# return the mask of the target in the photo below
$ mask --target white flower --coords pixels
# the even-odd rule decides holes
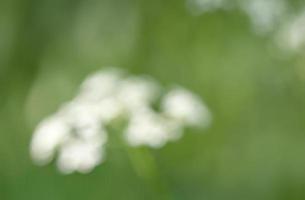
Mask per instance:
[[[96,104],[96,108],[99,112],[99,117],[102,123],[108,124],[109,123],[115,119],[123,115],[124,109],[124,108],[122,104],[118,99],[118,98],[114,96],[115,97],[109,97],[105,98]]]
[[[229,6],[229,1],[227,0],[187,0],[186,3],[188,8],[192,14],[197,15],[207,12],[214,11],[220,9],[227,9]]]
[[[112,96],[116,91],[122,75],[124,73],[119,70],[115,69],[110,69],[106,71],[100,71],[96,73],[93,74],[87,78],[81,86],[81,89],[79,94],[76,99],[93,102],[91,101],[99,101],[104,98],[107,97]]]
[[[170,130],[165,119],[160,116],[152,111],[147,110],[143,110],[135,114],[131,117],[130,121],[125,133],[125,137],[127,141],[130,145],[135,146],[147,145],[151,147],[161,147],[169,140],[170,136]]]
[[[173,119],[181,122],[191,126],[194,125],[201,125],[206,126],[210,121],[211,116],[208,110],[204,104],[200,101],[199,97],[193,94],[189,91],[185,89],[180,88],[176,88],[176,89],[171,90],[164,98],[162,102],[162,109],[165,115]]]
[[[96,142],[92,141],[85,141],[79,140],[75,139],[77,140],[72,140],[66,143],[62,148],[59,154],[59,157],[57,161],[57,165],[59,169],[62,173],[68,174],[73,172],[76,171],[83,173],[87,173],[89,172],[99,164],[102,160],[103,149],[102,149],[100,144],[96,144]]]
[[[279,33],[278,36],[277,41],[280,47],[283,47],[294,51],[299,50],[305,46],[305,11],[302,11],[304,12],[300,14],[295,16],[284,25],[282,29]]]
[[[282,18],[284,15],[286,6],[284,1],[282,0],[246,0],[241,3],[242,8],[249,17],[252,23],[254,31],[259,34],[263,34],[271,32],[279,22],[281,22]]]
[[[54,115],[42,121],[35,130],[31,144],[31,155],[35,161],[39,164],[45,164],[49,162],[53,157],[55,153],[56,149],[67,137],[69,133],[70,129],[71,128],[67,125],[62,117],[57,115]]]
[[[151,79],[147,77],[131,77],[122,81],[119,88],[118,89],[118,93],[117,91],[118,98],[127,111],[132,112],[139,110],[137,109],[142,109],[143,107],[147,107],[151,106],[152,102],[158,97],[159,91],[159,86]]]
[[[66,119],[70,125],[79,128],[91,126],[95,126],[95,125],[100,123],[100,118],[99,111],[96,106],[97,105],[87,102],[82,102],[72,101],[61,108],[59,111]]]
[[[153,106],[160,94],[160,88],[158,84],[150,78],[140,77],[129,77],[125,78],[116,70],[111,71],[101,72],[90,76],[82,85],[80,92],[76,97],[62,107],[52,116],[41,122],[34,134],[31,145],[31,154],[34,160],[41,164],[51,161],[55,154],[58,153],[57,166],[62,173],[68,174],[74,172],[86,173],[91,171],[104,160],[105,154],[105,146],[107,142],[108,135],[105,127],[117,118],[122,117],[128,120],[128,124],[124,132],[124,136],[128,144],[132,146],[141,146],[145,145],[150,147],[157,148],[164,146],[167,142],[179,139],[182,135],[182,131],[184,126],[196,125],[207,122],[209,118],[209,113],[206,108],[197,97],[190,92],[184,89],[176,89],[169,92],[165,97],[162,104],[163,113],[153,110]]]

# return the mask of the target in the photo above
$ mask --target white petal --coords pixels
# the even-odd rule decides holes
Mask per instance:
[[[205,126],[209,123],[210,119],[210,114],[208,110],[204,104],[200,101],[199,97],[193,94],[189,91],[185,89],[180,88],[176,88],[176,89],[171,90],[164,98],[162,102],[162,109],[165,115],[175,120],[177,120],[188,125],[203,125]]]
[[[145,111],[141,111],[143,112],[138,113],[133,116],[132,117],[125,133],[125,137],[127,141],[130,145],[135,146],[147,145],[156,148],[161,147],[169,140],[170,130],[167,125],[166,121],[159,116],[151,112]]]
[[[60,143],[64,141],[66,137],[67,137],[70,130],[62,117],[54,115],[44,120],[39,124],[34,133],[34,135],[31,144],[31,154],[34,160],[38,162],[40,164],[44,164],[50,161],[52,158],[54,154],[56,149]]]
[[[122,81],[122,82],[118,90],[118,99],[120,100],[127,110],[131,111],[131,112],[143,107],[149,105],[157,98],[159,93],[159,89],[158,84],[155,83],[152,79],[144,77],[132,77]]]

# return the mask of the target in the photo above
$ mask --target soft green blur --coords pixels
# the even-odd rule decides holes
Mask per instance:
[[[194,16],[187,10],[185,0],[91,0],[85,1],[73,0],[0,0],[0,200],[78,200],[93,200],[97,199],[118,200],[152,199],[183,200],[305,200],[305,51],[290,55],[286,55],[273,44],[271,35],[260,36],[253,32],[248,19],[239,10],[211,12],[200,16]],[[130,148],[114,143],[109,146],[106,162],[99,166],[91,173],[86,175],[76,174],[65,176],[60,174],[53,164],[43,167],[34,166],[30,158],[28,149],[33,129],[42,118],[55,111],[61,104],[74,96],[80,83],[90,73],[107,66],[117,66],[123,68],[132,74],[149,74],[167,87],[176,84],[182,85],[199,94],[208,105],[214,117],[212,125],[206,129],[188,129],[181,140],[171,143],[160,149]],[[291,1],[298,5],[302,5],[302,1]]]

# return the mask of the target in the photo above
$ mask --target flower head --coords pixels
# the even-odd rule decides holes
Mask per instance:
[[[154,110],[153,105],[159,97],[161,88],[153,79],[139,76],[124,77],[122,72],[117,70],[100,71],[88,77],[81,86],[80,92],[69,102],[65,104],[53,115],[42,121],[38,126],[34,134],[31,145],[31,154],[34,160],[41,164],[45,164],[51,161],[56,154],[58,154],[57,165],[61,172],[67,174],[74,172],[86,173],[91,171],[105,159],[105,145],[107,145],[108,134],[106,128],[114,120],[120,117],[124,117],[128,122],[123,134],[127,143],[132,146],[148,146],[154,148],[160,148],[170,141],[176,140],[182,136],[183,126],[206,125],[210,120],[210,116],[207,109],[198,96],[185,89],[177,88],[169,91],[161,101],[161,112]]]

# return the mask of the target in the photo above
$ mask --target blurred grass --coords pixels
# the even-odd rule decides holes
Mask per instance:
[[[79,175],[61,176],[53,165],[40,168],[32,164],[28,154],[28,146],[33,129],[41,118],[55,111],[60,104],[73,96],[79,84],[87,74],[104,66],[120,66],[133,73],[151,75],[167,86],[177,83],[185,86],[200,94],[209,106],[215,117],[212,126],[206,130],[187,130],[184,138],[159,150],[151,150],[162,184],[166,185],[173,199],[210,199],[297,200],[305,198],[305,144],[305,106],[304,82],[305,68],[304,53],[286,58],[274,47],[270,44],[270,38],[257,36],[252,32],[248,20],[239,11],[216,12],[196,17],[190,15],[185,8],[185,2],[181,0],[156,1],[132,0],[77,1],[65,0],[0,0],[0,199],[6,200],[33,199],[160,199],[163,193],[155,189],[137,174],[132,162],[124,148],[110,148],[106,162],[89,175]],[[141,158],[141,149],[133,149],[139,153]]]

